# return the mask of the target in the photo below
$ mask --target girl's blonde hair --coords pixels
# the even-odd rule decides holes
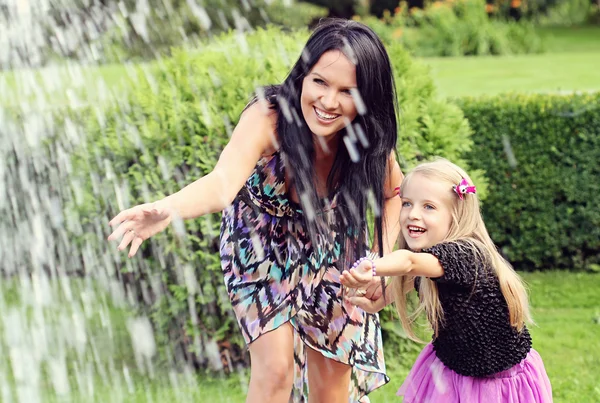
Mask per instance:
[[[444,242],[465,241],[470,244],[482,260],[491,266],[499,280],[501,290],[509,309],[510,324],[519,331],[523,329],[525,322],[531,321],[527,292],[522,280],[512,267],[498,252],[486,229],[480,210],[480,203],[476,194],[465,194],[462,201],[453,190],[453,186],[458,185],[463,177],[472,185],[472,181],[463,169],[445,159],[438,159],[434,161],[420,164],[407,175],[402,182],[400,195],[416,174],[432,180],[439,181],[441,185],[447,188],[449,192],[453,192],[452,219],[449,231]],[[419,341],[412,329],[412,325],[419,314],[424,310],[436,336],[444,317],[438,294],[437,285],[429,278],[421,277],[419,288],[420,301],[416,310],[410,316],[407,311],[407,294],[413,283],[414,277],[408,276],[399,276],[392,279],[392,286],[397,308],[403,327],[411,339]],[[399,239],[399,248],[407,248],[406,241],[401,233]]]

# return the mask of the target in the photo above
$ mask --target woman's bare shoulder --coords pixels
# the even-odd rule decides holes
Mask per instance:
[[[262,100],[258,100],[244,110],[240,119],[240,123],[244,125],[252,125],[255,129],[259,128],[258,132],[265,147],[262,153],[263,156],[267,156],[271,155],[279,150],[279,144],[277,132],[277,126],[278,112],[268,101]]]

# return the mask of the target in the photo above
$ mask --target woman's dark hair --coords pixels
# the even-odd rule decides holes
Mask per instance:
[[[265,96],[278,112],[277,131],[287,168],[297,192],[300,197],[303,210],[318,211],[321,205],[314,184],[314,140],[301,111],[300,96],[304,79],[325,52],[339,50],[355,64],[357,85],[364,108],[358,108],[359,113],[349,128],[344,129],[340,136],[348,136],[359,156],[358,162],[353,162],[350,154],[342,139],[327,181],[328,194],[338,191],[338,208],[344,219],[344,226],[342,248],[347,245],[347,240],[364,236],[367,224],[367,210],[370,203],[375,215],[375,234],[377,238],[380,254],[383,253],[382,222],[384,202],[384,182],[391,152],[396,150],[397,130],[397,104],[391,63],[382,43],[375,33],[363,24],[354,21],[328,18],[319,24],[308,40],[300,57],[282,84],[264,88]],[[364,242],[356,242],[358,250],[342,252],[342,256],[352,259],[365,254]],[[316,220],[308,224],[312,231],[321,231],[323,222],[316,215]],[[346,259],[341,259],[341,264],[347,264]]]

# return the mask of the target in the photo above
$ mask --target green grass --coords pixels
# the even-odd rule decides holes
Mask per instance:
[[[176,383],[169,383],[169,379],[166,374],[159,373],[154,379],[144,378],[138,375],[132,378],[130,386],[121,381],[102,383],[97,377],[93,393],[89,394],[78,393],[71,396],[70,402],[79,403],[89,403],[93,402],[102,403],[122,402],[127,403],[161,403],[165,402],[174,403],[205,402],[226,403],[245,402],[245,385],[239,383],[246,379],[242,377],[215,378],[204,376],[194,376],[186,378],[180,374],[175,377]],[[59,397],[47,395],[45,403],[62,403],[66,401],[63,397]]]
[[[504,56],[474,57],[423,58],[421,61],[430,67],[433,78],[441,96],[446,97],[489,95],[507,92],[550,92],[595,91],[600,90],[600,54],[600,27],[576,27],[572,28],[540,28],[540,34],[545,40],[548,53]]]
[[[530,326],[534,347],[542,356],[547,372],[552,384],[555,403],[588,402],[600,402],[600,334],[600,274],[560,272],[556,271],[544,273],[521,273],[529,286],[534,318],[536,325]],[[395,393],[407,373],[405,368],[397,368],[390,372],[391,383],[370,395],[372,403],[394,402]]]
[[[508,92],[550,92],[595,91],[600,90],[600,69],[592,66],[600,66],[600,52],[590,52],[550,53],[530,55],[520,55],[497,57],[443,58],[433,58],[421,59],[431,70],[432,76],[441,96],[446,97],[489,95]]]
[[[534,347],[542,356],[553,387],[555,402],[600,402],[600,309],[600,274],[560,272],[555,271],[544,273],[522,273],[530,289],[530,296],[536,325],[530,326]],[[101,353],[99,363],[88,352],[87,361],[98,365],[113,361],[117,370],[109,373],[108,377],[102,377],[96,372],[88,379],[93,387],[93,392],[81,392],[75,387],[74,376],[70,379],[73,392],[69,402],[126,402],[130,403],[210,401],[216,403],[244,403],[248,375],[247,370],[236,376],[215,378],[205,375],[186,376],[182,373],[169,372],[157,367],[153,378],[137,371],[132,351],[126,347],[131,345],[130,336],[126,328],[127,318],[133,314],[127,309],[105,304],[112,326],[110,334],[103,328],[97,314],[92,314],[88,319],[89,331],[88,335]],[[387,356],[388,374],[392,381],[370,395],[371,403],[397,402],[396,393],[416,356],[416,352],[401,357],[402,365],[397,357]],[[66,400],[53,397],[53,390],[49,379],[42,379],[43,390],[46,402],[58,403]],[[71,305],[61,308],[56,304],[54,315],[50,312],[46,317],[51,319],[61,310],[69,314]],[[127,383],[122,375],[123,364],[130,368],[131,382]],[[0,346],[6,343],[4,328],[0,330]],[[14,294],[7,293],[3,283],[5,300],[15,300]],[[75,283],[73,287],[76,296],[80,291]],[[112,351],[116,356],[109,356],[106,351]]]
[[[559,27],[549,28],[543,27],[537,29],[545,44],[546,51],[550,53],[565,52],[600,52],[600,26],[583,26],[581,27]]]
[[[530,274],[525,277],[531,288],[531,299],[537,326],[532,326],[531,331],[535,347],[543,357],[547,371],[552,383],[556,402],[600,402],[600,318],[600,275],[594,274],[552,272],[542,276]]]

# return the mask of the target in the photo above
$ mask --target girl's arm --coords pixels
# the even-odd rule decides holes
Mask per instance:
[[[433,278],[441,277],[444,273],[443,268],[438,259],[434,255],[427,253],[417,253],[402,249],[393,252],[379,259],[374,260],[377,276],[398,276],[402,275],[423,276]],[[344,272],[340,278],[341,283],[345,286],[353,288],[359,288],[364,287],[369,284],[373,277],[373,263],[369,260],[364,260],[356,267]]]
[[[422,276],[434,278],[441,277],[444,273],[442,266],[437,258],[433,255],[429,253],[416,253],[405,249],[401,249],[393,252],[381,258],[374,261],[377,275],[384,276],[396,276],[409,274],[415,276]],[[363,270],[368,269],[372,269],[372,265],[370,261],[365,261]]]

